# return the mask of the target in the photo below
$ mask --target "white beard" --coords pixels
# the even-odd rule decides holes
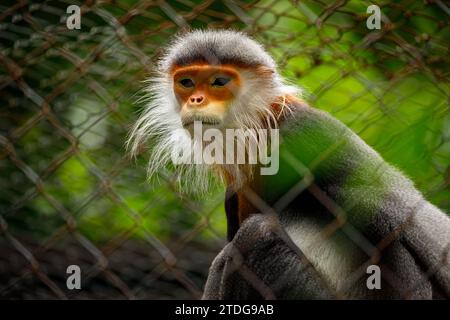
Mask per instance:
[[[137,154],[141,146],[148,138],[152,140],[148,165],[148,174],[149,178],[156,176],[162,170],[173,167],[176,173],[176,182],[181,192],[200,194],[206,194],[219,183],[224,183],[224,178],[216,166],[204,164],[172,164],[172,158],[173,152],[183,150],[187,154],[200,147],[201,142],[192,139],[183,128],[179,113],[180,107],[174,95],[172,81],[161,75],[147,80],[148,85],[142,100],[146,101],[146,108],[134,126],[127,141],[127,147],[133,156]],[[280,97],[299,93],[298,88],[286,85],[277,77],[268,81],[249,72],[242,74],[246,89],[242,91],[230,107],[221,129],[268,129],[277,127],[277,121],[271,107],[271,103],[280,101]],[[221,165],[232,179],[234,187],[238,188],[245,184],[252,177],[252,165],[233,164]],[[289,106],[282,104],[289,111]],[[257,141],[258,137],[251,137]]]

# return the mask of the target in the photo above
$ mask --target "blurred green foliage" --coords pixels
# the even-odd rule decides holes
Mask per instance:
[[[69,2],[47,0],[42,4],[30,4],[3,18],[0,36],[1,63],[0,132],[14,149],[8,149],[4,143],[0,156],[0,213],[13,230],[33,237],[46,238],[60,229],[73,228],[95,242],[103,242],[121,233],[140,238],[222,240],[226,234],[223,208],[223,188],[218,186],[207,199],[191,198],[178,192],[171,179],[170,171],[163,173],[159,181],[146,182],[145,154],[134,162],[127,159],[124,143],[130,126],[144,105],[138,102],[143,85],[164,45],[179,29],[165,9],[155,5],[142,6],[139,1],[115,1],[83,6],[82,30],[67,30],[61,19]],[[245,30],[263,43],[279,63],[280,72],[290,81],[304,88],[305,99],[315,107],[328,111],[349,126],[393,164],[409,175],[432,202],[450,213],[450,136],[448,51],[450,38],[448,16],[439,6],[417,1],[379,2],[381,10],[391,23],[383,22],[383,29],[371,31],[365,27],[367,1],[343,1],[341,6],[326,5],[319,1],[271,1],[243,2],[235,7],[219,0],[204,4],[200,1],[168,1],[170,7],[183,18],[190,27],[231,27]],[[21,68],[23,83],[11,79],[11,62]],[[13,5],[14,0],[0,4],[2,12]]]

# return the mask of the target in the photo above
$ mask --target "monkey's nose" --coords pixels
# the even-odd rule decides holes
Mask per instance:
[[[191,105],[200,105],[205,99],[203,95],[194,95],[190,96],[189,100],[190,100]]]

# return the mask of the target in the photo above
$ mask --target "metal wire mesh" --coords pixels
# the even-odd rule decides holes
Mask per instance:
[[[128,130],[137,117],[137,100],[143,81],[152,70],[154,62],[169,37],[181,29],[201,27],[242,29],[263,43],[278,62],[283,75],[305,88],[306,100],[318,108],[325,109],[345,123],[372,145],[389,161],[405,169],[428,198],[446,211],[450,211],[450,174],[449,60],[449,9],[442,0],[382,2],[383,26],[381,30],[369,31],[365,24],[368,1],[188,1],[53,1],[35,2],[22,0],[1,2],[0,7],[0,208],[0,298],[200,298],[210,262],[224,244],[223,190],[219,188],[207,199],[191,199],[177,192],[170,171],[163,173],[161,183],[145,183],[145,158],[132,163],[125,153],[124,143]],[[66,290],[66,266],[77,263],[83,270],[83,290]],[[81,30],[69,30],[65,23],[67,6],[77,4],[82,8]],[[405,150],[404,160],[398,158],[398,150]],[[414,143],[415,148],[403,147]]]

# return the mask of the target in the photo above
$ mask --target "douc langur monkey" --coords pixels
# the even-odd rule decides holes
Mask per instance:
[[[408,178],[386,162],[351,130],[328,114],[308,106],[299,96],[299,90],[285,81],[277,72],[275,62],[258,43],[242,33],[228,30],[192,31],[174,38],[157,66],[156,75],[148,80],[148,105],[130,134],[129,147],[134,155],[149,136],[153,141],[149,170],[150,176],[169,164],[174,153],[199,148],[208,144],[192,136],[194,124],[200,122],[207,128],[213,128],[224,133],[229,129],[255,129],[254,142],[258,142],[260,129],[279,130],[280,141],[273,153],[279,157],[279,171],[270,175],[261,174],[261,164],[212,164],[198,163],[177,165],[181,187],[203,192],[209,190],[211,171],[227,185],[225,205],[229,242],[213,261],[205,287],[203,299],[426,299],[450,297],[450,218],[425,199]],[[224,153],[232,152],[233,146]]]

